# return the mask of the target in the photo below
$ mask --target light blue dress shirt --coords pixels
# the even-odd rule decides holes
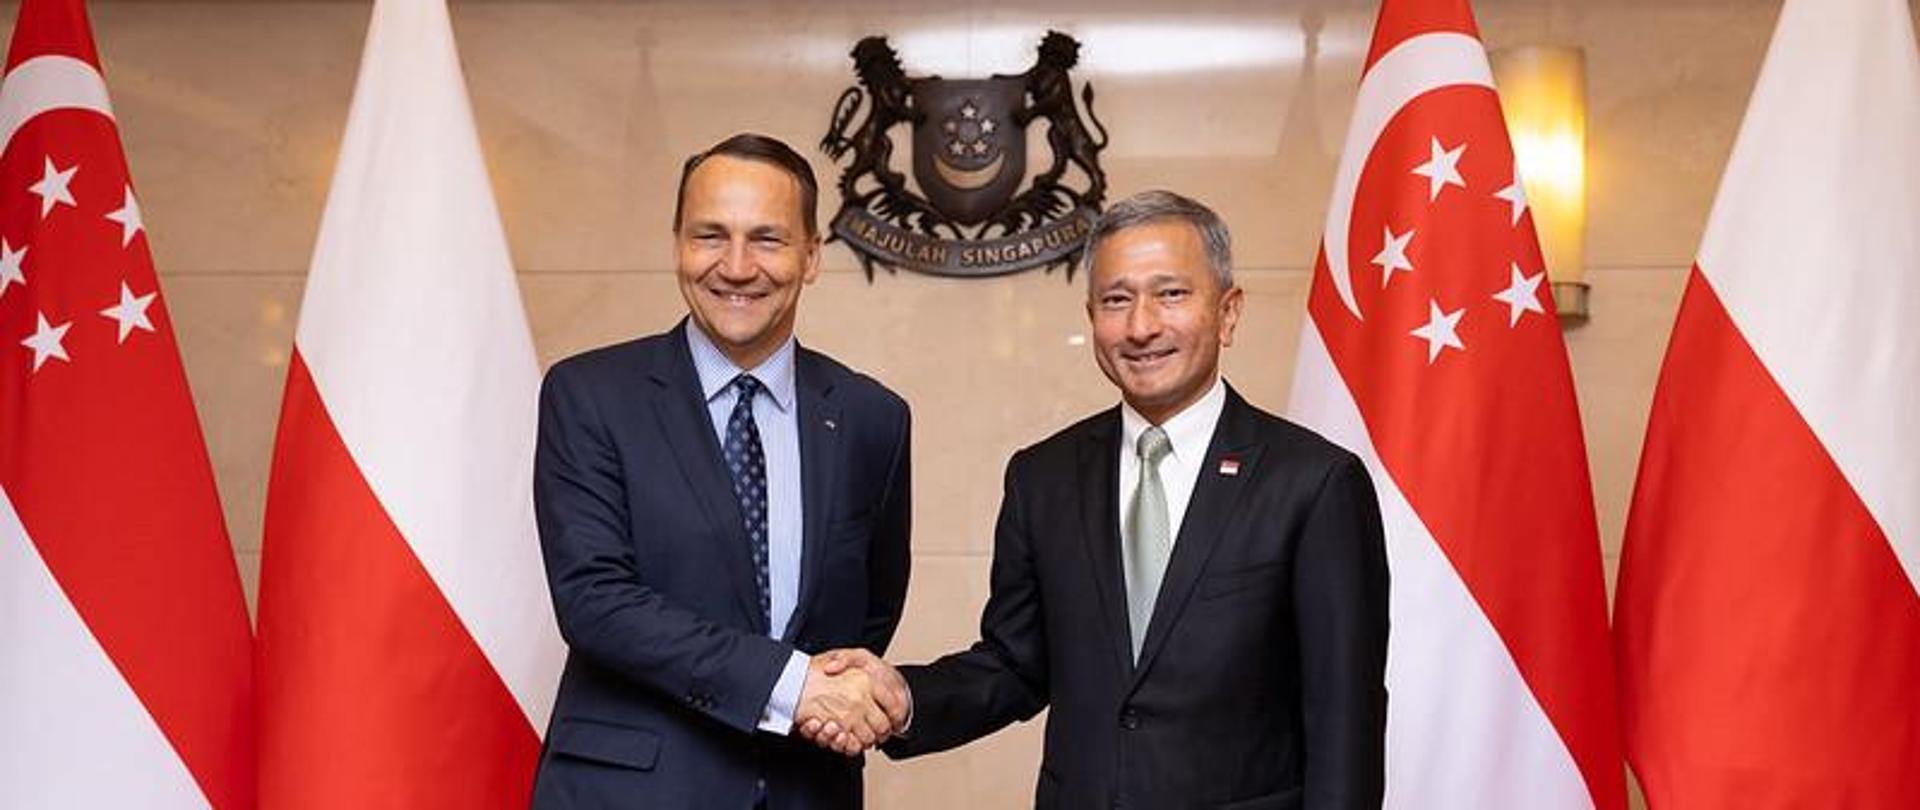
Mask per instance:
[[[733,363],[691,319],[685,329],[694,366],[717,439],[724,444],[727,424],[739,394],[731,383],[744,372],[760,380],[763,395],[755,398],[751,408],[761,440],[767,476],[768,520],[767,531],[770,598],[769,635],[781,639],[796,609],[803,543],[803,504],[795,380],[796,343],[791,337],[755,369],[741,370]],[[789,733],[805,681],[810,658],[796,649],[776,684],[759,723],[760,729],[779,734]]]

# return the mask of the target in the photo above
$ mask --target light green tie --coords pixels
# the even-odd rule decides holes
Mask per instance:
[[[1133,655],[1137,664],[1171,550],[1172,542],[1167,504],[1158,464],[1171,450],[1171,442],[1162,428],[1152,425],[1139,437],[1136,450],[1140,460],[1140,477],[1129,507],[1127,521],[1123,531],[1124,565]]]

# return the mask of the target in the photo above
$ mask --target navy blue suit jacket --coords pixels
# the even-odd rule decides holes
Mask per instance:
[[[909,413],[904,401],[876,382],[803,347],[795,360],[803,503],[803,549],[797,606],[784,639],[768,638],[744,530],[686,342],[684,322],[669,332],[576,355],[553,366],[542,385],[535,477],[536,514],[555,611],[569,652],[536,780],[532,805],[540,810],[750,808],[764,792],[769,810],[859,807],[861,762],[818,750],[803,740],[755,730],[789,654],[856,646],[884,654],[901,615],[909,571]]]

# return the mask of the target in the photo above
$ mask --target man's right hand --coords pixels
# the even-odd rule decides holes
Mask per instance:
[[[910,695],[898,672],[865,649],[843,649],[812,656],[795,717],[796,727],[801,735],[821,746],[851,757],[875,746],[903,729],[910,715]]]

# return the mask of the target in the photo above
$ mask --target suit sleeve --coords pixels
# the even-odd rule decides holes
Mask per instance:
[[[946,656],[928,665],[902,667],[913,700],[913,715],[908,733],[888,743],[883,750],[895,759],[951,749],[991,733],[1015,721],[1030,719],[1049,703],[1045,626],[1039,578],[1034,565],[1028,526],[1016,477],[1017,458],[1009,465],[1001,510],[996,526],[989,599],[981,619],[981,639],[967,650]]]
[[[893,443],[886,488],[877,511],[868,554],[868,607],[862,635],[863,646],[876,655],[884,655],[901,621],[910,577],[911,491],[911,418],[905,402],[900,402],[897,434]]]
[[[628,512],[620,461],[603,422],[580,387],[581,380],[562,365],[549,374],[542,390],[534,478],[534,499],[541,544],[559,628],[572,653],[744,733],[754,732],[776,682],[794,650],[777,640],[713,623],[675,604],[641,583],[628,527],[635,525]]]
[[[1305,761],[1303,809],[1380,808],[1383,799],[1386,709],[1385,670],[1388,629],[1388,578],[1383,531],[1376,494],[1364,465],[1349,455],[1331,469],[1313,503],[1297,548],[1293,588],[1301,667]]]

